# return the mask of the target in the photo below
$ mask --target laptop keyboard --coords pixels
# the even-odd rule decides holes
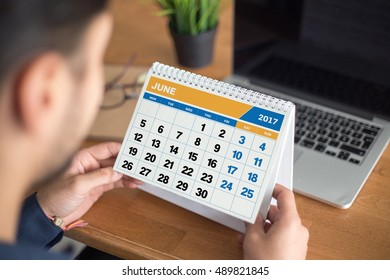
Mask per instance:
[[[390,89],[387,87],[326,70],[310,65],[280,57],[273,56],[253,69],[250,74],[256,77],[277,83],[292,88],[340,101],[358,107],[371,108],[374,112],[389,106],[388,96]],[[297,106],[295,143],[306,148],[355,164],[361,164],[380,132],[381,127],[358,121],[294,102]]]
[[[326,70],[318,67],[280,57],[272,56],[253,69],[250,74],[255,77],[301,91],[333,100],[372,112],[385,115],[389,115],[390,101],[389,96],[390,92],[390,88],[386,86]]]
[[[360,165],[366,156],[369,149],[372,145],[379,134],[381,127],[367,123],[361,122],[315,108],[293,102],[296,106],[296,119],[295,144],[299,145],[304,147],[351,163]]]

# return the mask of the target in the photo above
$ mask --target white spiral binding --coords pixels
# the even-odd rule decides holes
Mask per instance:
[[[292,102],[279,99],[256,91],[250,90],[231,84],[213,79],[207,77],[170,66],[157,62],[152,65],[152,73],[161,76],[165,77],[185,83],[220,94],[226,94],[237,99],[245,100],[249,103],[263,105],[280,111],[282,110],[287,112],[289,108],[294,106]]]

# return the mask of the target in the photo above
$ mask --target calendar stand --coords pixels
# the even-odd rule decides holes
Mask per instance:
[[[236,230],[245,232],[244,221],[253,223],[259,213],[265,218],[270,204],[275,183],[279,183],[292,188],[293,133],[295,108],[292,103],[216,81],[175,68],[156,63],[150,70],[133,115],[114,167],[118,171],[146,182],[140,189]]]

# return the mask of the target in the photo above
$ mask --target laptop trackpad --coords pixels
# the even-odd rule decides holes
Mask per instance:
[[[294,165],[301,156],[303,152],[303,151],[296,149],[294,151]]]

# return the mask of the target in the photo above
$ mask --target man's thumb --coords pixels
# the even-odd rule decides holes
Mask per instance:
[[[83,174],[77,175],[76,183],[76,187],[83,191],[84,192],[88,192],[94,188],[100,186],[116,182],[117,181],[123,177],[123,174],[117,172],[112,169],[112,167],[104,167],[106,168],[102,168]]]

